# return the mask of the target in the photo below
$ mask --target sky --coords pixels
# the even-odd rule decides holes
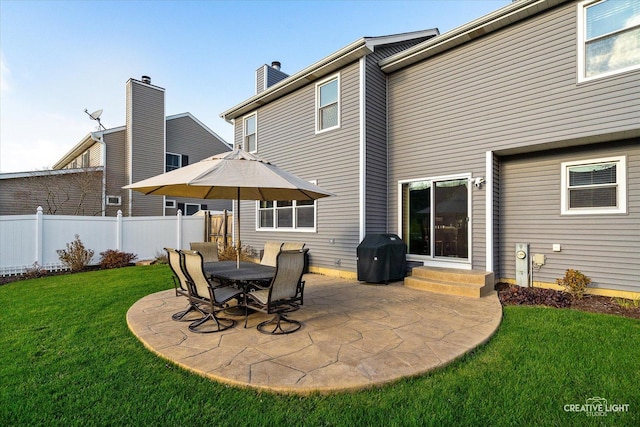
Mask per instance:
[[[218,116],[225,111],[255,94],[255,69],[279,60],[283,72],[292,75],[362,37],[373,37],[436,28],[444,33],[509,4],[512,0],[342,1],[178,1],[0,0],[0,172],[42,170],[50,167],[90,132],[97,130],[97,124],[84,111],[102,110],[101,123],[108,128],[125,125],[125,83],[131,78],[140,79],[142,75],[150,76],[152,84],[165,88],[166,115],[189,112],[228,142],[232,143],[232,126]]]

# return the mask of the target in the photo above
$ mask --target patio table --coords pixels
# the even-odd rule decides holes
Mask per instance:
[[[275,267],[244,261],[240,262],[240,268],[237,268],[237,261],[221,261],[217,262],[205,262],[204,267],[205,273],[211,277],[226,281],[240,284],[255,281],[269,281],[275,274]]]
[[[220,261],[218,262],[208,262],[204,263],[204,267],[205,273],[213,279],[216,279],[223,283],[230,283],[246,292],[253,283],[258,282],[267,282],[271,280],[275,274],[275,267],[250,262],[240,261],[240,268],[237,268],[237,261]],[[230,308],[225,311],[233,315],[241,315],[245,314],[245,309],[240,310],[240,306]]]

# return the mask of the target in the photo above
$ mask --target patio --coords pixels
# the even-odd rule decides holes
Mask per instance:
[[[386,286],[363,284],[353,280],[342,279],[307,273],[304,306],[290,316],[303,322],[302,330],[290,335],[274,336],[261,334],[255,329],[256,324],[270,317],[259,313],[250,315],[247,329],[243,328],[243,316],[226,316],[238,320],[236,327],[215,334],[196,334],[187,330],[188,322],[171,321],[171,315],[186,306],[186,298],[176,297],[173,289],[149,295],[136,302],[127,312],[127,321],[130,329],[151,351],[185,368],[220,382],[238,386],[284,393],[308,394],[315,392],[327,393],[375,387],[405,377],[420,374],[447,364],[485,342],[495,333],[501,321],[502,308],[495,292],[480,299],[444,295],[406,288],[401,281]]]

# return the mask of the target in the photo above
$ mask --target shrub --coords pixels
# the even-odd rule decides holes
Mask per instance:
[[[111,250],[111,249],[100,253],[101,257],[100,262],[100,267],[103,269],[107,269],[124,267],[132,263],[136,258],[137,260],[137,255],[116,250]]]
[[[233,246],[228,246],[225,248],[220,248],[218,256],[219,260],[222,261],[233,260],[234,262],[237,258],[237,249]],[[240,261],[251,261],[256,257],[254,250],[249,246],[245,245],[240,247]]]
[[[169,263],[167,253],[163,251],[161,252],[156,251],[154,260],[154,264],[167,264]]]
[[[77,233],[74,241],[66,244],[66,249],[56,250],[60,260],[63,264],[75,272],[84,269],[89,263],[94,255],[94,251],[90,249],[86,250]]]
[[[47,270],[42,268],[38,263],[39,262],[34,262],[34,263],[31,267],[26,269],[21,275],[22,280],[23,279],[27,279],[38,278],[46,276],[49,272]]]
[[[574,298],[580,299],[583,297],[588,286],[591,282],[591,279],[586,276],[578,270],[567,269],[564,277],[560,279],[556,279],[556,283],[561,286]]]

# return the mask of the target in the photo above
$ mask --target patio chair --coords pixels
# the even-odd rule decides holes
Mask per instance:
[[[276,260],[277,256],[280,252],[283,245],[283,242],[277,242],[269,241],[265,243],[263,253],[261,259],[260,264],[266,265],[274,267],[276,266]]]
[[[288,334],[299,330],[302,326],[301,322],[286,317],[287,313],[298,310],[303,303],[304,281],[302,281],[306,249],[294,251],[283,251],[278,254],[277,258],[275,275],[267,289],[259,289],[245,293],[245,306],[247,310],[251,309],[269,314],[276,314],[273,318],[258,324],[257,328],[261,333],[270,334]],[[247,326],[248,313],[245,317],[245,329]]]
[[[193,251],[197,251],[201,253],[203,257],[204,262],[219,262],[218,253],[218,246],[217,242],[190,242],[190,249]]]
[[[281,248],[282,251],[296,250],[300,250],[304,249],[305,245],[305,243],[299,242],[284,242]]]
[[[188,319],[184,318],[191,312],[200,312],[204,317],[205,313],[198,306],[199,302],[192,298],[189,284],[184,272],[183,256],[179,251],[172,248],[164,248],[167,253],[169,264],[174,276],[172,277],[174,284],[176,296],[185,296],[188,300],[188,307],[182,311],[172,315],[172,319],[176,321],[189,321],[193,322],[194,318]]]
[[[204,271],[203,258],[199,252],[184,250],[182,253],[184,258],[185,274],[190,287],[192,298],[200,303],[200,307],[207,306],[208,308],[205,312],[205,316],[189,325],[189,330],[200,333],[210,333],[223,331],[234,326],[236,322],[232,319],[218,317],[217,313],[229,307],[228,302],[235,298],[240,298],[244,292],[236,288],[222,285],[216,286],[208,279]],[[213,321],[215,325],[214,329],[200,328],[208,321]]]

